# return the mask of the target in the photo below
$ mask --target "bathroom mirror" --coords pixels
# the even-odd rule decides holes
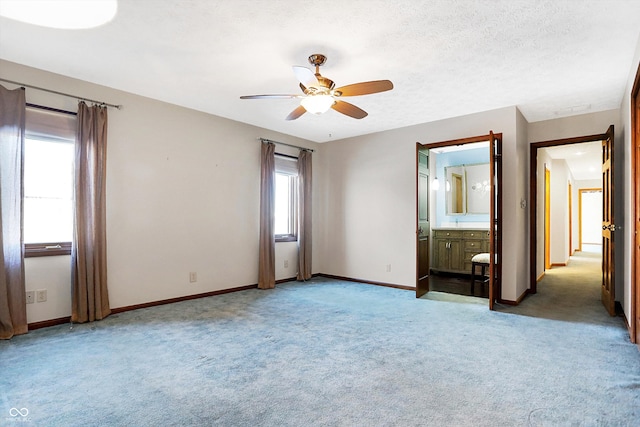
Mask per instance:
[[[490,210],[490,185],[491,181],[489,165],[487,162],[482,164],[464,165],[449,166],[445,168],[446,184],[446,210],[448,215],[483,214],[488,214]]]
[[[446,182],[445,184],[447,215],[462,215],[466,213],[465,179],[465,168],[463,164],[459,166],[451,166],[445,168]]]

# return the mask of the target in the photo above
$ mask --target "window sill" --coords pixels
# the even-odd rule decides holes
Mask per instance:
[[[32,243],[24,245],[25,249],[25,258],[33,257],[52,256],[71,255],[71,242],[57,242],[55,243],[38,243],[36,244]]]
[[[279,235],[275,237],[275,241],[276,243],[281,242],[297,242],[297,236],[293,235]]]

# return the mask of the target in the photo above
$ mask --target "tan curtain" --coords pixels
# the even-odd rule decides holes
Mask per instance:
[[[15,335],[27,333],[26,303],[24,273],[23,232],[23,166],[25,118],[26,101],[24,89],[8,90],[0,85],[0,251],[0,339],[8,339]]]
[[[300,150],[298,161],[298,254],[298,280],[307,280],[311,278],[312,274],[312,152],[305,150]]]
[[[263,289],[270,289],[275,287],[275,243],[274,232],[275,210],[275,144],[271,143],[262,143],[261,154],[261,179],[260,202],[260,231],[259,254],[259,269],[258,288]]]
[[[107,141],[107,108],[103,106],[88,107],[84,102],[80,102],[78,108],[75,159],[75,211],[74,238],[72,246],[72,265],[73,269],[72,292],[72,321],[80,323],[102,319],[110,314],[107,284],[106,203],[105,193]]]

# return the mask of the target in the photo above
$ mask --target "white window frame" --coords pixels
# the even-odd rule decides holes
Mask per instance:
[[[26,120],[25,139],[28,139],[52,143],[75,144],[76,120],[76,113],[64,111],[51,108],[33,105],[28,105],[26,116]],[[62,255],[69,255],[71,251],[72,236],[68,236],[71,238],[67,241],[45,242],[32,242],[24,244],[24,249],[25,257],[53,256]],[[25,159],[26,163],[30,160]]]
[[[293,242],[298,240],[297,234],[298,230],[297,224],[298,220],[298,187],[297,164],[297,158],[278,154],[275,154],[275,174],[281,176],[287,177],[289,197],[288,216],[288,233],[274,234],[275,242]]]

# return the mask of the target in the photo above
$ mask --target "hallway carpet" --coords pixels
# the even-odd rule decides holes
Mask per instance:
[[[577,252],[570,259],[568,267],[555,267],[546,271],[544,277],[538,284],[538,293],[528,297],[517,307],[503,309],[502,311],[543,318],[574,322],[619,324],[621,318],[609,318],[601,301],[601,283],[602,279],[601,266],[601,254],[592,252]]]
[[[570,307],[578,300],[562,301],[544,295],[553,285],[540,284],[540,294],[527,298],[520,307],[502,307],[491,313],[485,300],[466,296],[451,302],[436,294],[420,300],[410,291],[318,278],[306,283],[286,283],[266,292],[256,289],[117,314],[95,324],[50,327],[0,342],[0,425],[69,426],[638,426],[640,418],[640,351],[630,342],[621,317],[610,318],[585,289],[585,305]]]

